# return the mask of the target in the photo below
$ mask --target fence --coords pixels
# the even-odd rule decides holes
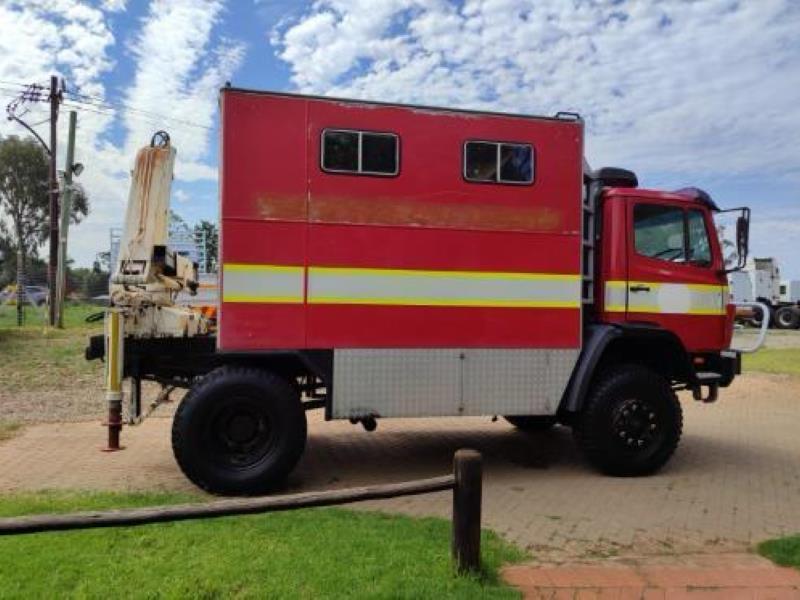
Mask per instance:
[[[198,269],[201,274],[205,274],[209,263],[205,231],[194,231],[187,228],[171,227],[169,233],[168,247],[172,250],[187,257],[194,262],[198,262]],[[120,243],[123,232],[122,228],[110,228],[109,233],[109,250],[110,262],[112,273],[117,263]]]
[[[362,501],[423,494],[453,489],[452,516],[452,557],[459,573],[477,571],[480,567],[480,533],[482,490],[482,460],[479,452],[461,449],[454,454],[452,475],[399,483],[280,496],[221,500],[207,503],[152,507],[137,509],[7,518],[0,519],[0,535],[14,535],[53,531],[120,526],[131,526],[162,522],[220,517],[225,516],[262,513],[342,504]]]

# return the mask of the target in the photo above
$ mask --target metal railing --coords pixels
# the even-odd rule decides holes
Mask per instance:
[[[745,348],[732,348],[730,349],[741,353],[754,353],[760,349],[764,342],[769,328],[770,320],[770,309],[766,304],[759,302],[736,302],[733,306],[740,307],[748,307],[760,309],[762,314],[761,324],[757,340],[752,346]]]

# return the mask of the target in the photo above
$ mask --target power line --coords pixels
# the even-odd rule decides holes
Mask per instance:
[[[65,101],[64,106],[68,108],[72,108],[77,110],[105,116],[116,117],[117,115],[114,108],[106,107],[98,107],[94,105],[88,105],[72,102],[74,101]],[[169,121],[171,117],[161,116],[163,120],[159,121],[154,118],[136,114],[129,114],[128,117],[145,122],[155,127],[164,127],[164,120]],[[179,121],[175,121],[176,128],[183,126],[191,126],[206,129],[211,131],[214,129],[195,124],[183,123]]]
[[[98,102],[76,99],[75,96],[79,96],[85,98],[93,98],[82,94],[77,94],[73,92],[67,92],[67,95],[72,96],[72,102],[79,103],[102,109],[118,110],[126,113],[132,113],[155,119],[161,119],[207,130],[212,132],[215,128],[204,125],[188,120],[134,107],[123,102],[115,103],[97,98]]]
[[[116,102],[111,100],[70,90],[64,90],[65,95],[71,96],[74,103],[87,104],[97,108],[125,112],[128,117],[130,113],[139,114],[151,119],[168,121],[172,123],[177,123],[210,131],[214,131],[216,127],[211,127],[185,119],[139,108],[121,100]],[[26,84],[5,80],[0,80],[0,91],[15,95],[19,95],[37,84]],[[17,86],[18,89],[7,88],[6,85]],[[88,111],[102,113],[98,111]]]
[[[26,88],[33,84],[28,83],[17,82],[5,80],[0,80],[0,84],[9,85],[15,86],[19,88]],[[46,85],[45,83],[37,82],[32,82],[34,84],[42,86]]]

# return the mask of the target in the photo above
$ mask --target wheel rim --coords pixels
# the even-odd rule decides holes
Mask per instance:
[[[617,444],[626,449],[633,452],[642,452],[647,451],[657,445],[663,434],[664,427],[658,412],[647,400],[631,398],[619,403],[612,413],[612,431]]]
[[[270,453],[275,446],[277,434],[267,411],[262,402],[256,402],[248,398],[242,397],[227,400],[211,414],[204,432],[204,446],[208,449],[213,462],[228,469],[246,470],[262,462]]]

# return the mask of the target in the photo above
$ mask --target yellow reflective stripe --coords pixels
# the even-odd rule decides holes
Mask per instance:
[[[710,309],[694,308],[690,308],[686,314],[701,315],[726,315],[726,309],[716,309],[708,308]]]
[[[509,272],[465,271],[431,270],[397,269],[359,268],[343,267],[322,267],[312,266],[308,268],[310,274],[327,275],[372,276],[409,277],[424,277],[439,278],[444,277],[451,278],[489,280],[504,279],[539,281],[545,280],[554,281],[580,281],[580,274],[555,274],[543,273]]]
[[[351,297],[315,296],[307,301],[311,304],[359,304],[384,305],[433,306],[470,306],[548,308],[577,308],[581,305],[579,301],[543,301],[507,300],[495,298],[487,299],[448,299],[424,297]]]
[[[224,271],[254,273],[269,272],[273,273],[302,274],[304,271],[304,267],[300,266],[273,265],[265,264],[225,263],[223,266]]]
[[[244,303],[302,303],[303,299],[302,295],[296,296],[256,295],[246,295],[227,293],[227,292],[223,294],[223,302]]]

